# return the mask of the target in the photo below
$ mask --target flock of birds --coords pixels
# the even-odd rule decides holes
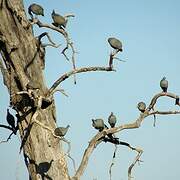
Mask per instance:
[[[92,125],[95,129],[99,130],[100,133],[103,129],[106,129],[104,128],[108,129],[107,125],[104,123],[103,119],[92,119]],[[111,128],[115,127],[116,121],[117,123],[117,118],[116,117],[113,113],[112,111],[108,118],[108,123],[109,123]]]
[[[56,13],[55,10],[53,10],[51,16],[53,20],[53,23],[52,24],[57,27],[62,28],[62,27],[65,28],[67,23],[67,18],[66,18],[61,15]],[[31,4],[28,8],[28,12],[30,15],[33,20],[33,14],[37,17],[39,15],[44,16],[44,10],[40,5],[33,3],[35,4]]]
[[[57,14],[53,9],[51,16],[53,20],[53,25],[60,28],[66,28],[67,20],[67,19],[59,14]],[[44,16],[44,10],[40,5],[33,3],[35,4],[31,4],[28,9],[28,12],[33,19],[33,14],[37,16],[40,15]],[[116,50],[117,52],[121,51],[122,52],[123,51],[122,46],[122,42],[119,40],[113,37],[109,37],[111,38],[108,38],[108,42],[112,48]],[[103,120],[104,119],[92,119],[92,126],[96,129],[100,131],[102,131],[104,128],[108,128],[105,124]],[[10,127],[12,128],[13,132],[15,132],[17,131],[17,127],[15,124],[15,119],[13,115],[9,112],[9,109],[7,109],[7,114],[6,119]],[[63,137],[65,136],[70,126],[68,124],[67,127],[57,127],[54,131],[54,133],[56,136]],[[111,112],[110,116],[108,118],[108,123],[109,123],[111,128],[115,127],[117,120],[116,116]],[[164,93],[166,93],[168,88],[168,82],[166,79],[166,77],[162,77],[164,78],[160,81],[160,86],[162,89]],[[139,102],[137,106],[138,110],[143,113],[146,109],[146,104],[143,102]]]
[[[66,17],[64,17],[61,15],[55,12],[55,10],[53,10],[51,14],[51,15],[53,22],[52,24],[57,27],[62,28],[66,28],[66,27],[68,20]],[[37,17],[39,15],[44,16],[44,9],[39,5],[34,3],[32,4],[28,7],[28,12],[30,15],[33,20],[33,14]],[[109,39],[108,37],[108,42],[113,49],[117,50],[117,52],[121,51],[121,52],[123,51],[122,46],[122,42],[116,38],[112,37],[110,37]]]
[[[92,119],[92,125],[95,129],[99,130],[99,132],[103,131],[104,128],[108,129],[107,125],[104,123],[103,119],[99,119],[101,118],[97,119]],[[15,119],[13,115],[9,112],[9,109],[7,109],[7,114],[6,118],[7,122],[14,133],[15,135],[16,133],[17,129],[18,130],[16,125],[15,124]],[[65,126],[67,127],[57,127],[54,131],[54,133],[56,136],[63,137],[65,136],[70,126],[70,125]],[[114,128],[116,124],[117,120],[116,116],[115,116],[112,111],[110,115],[108,118],[108,122],[111,128]],[[162,89],[164,93],[166,93],[168,88],[168,82],[164,76],[163,78],[160,82],[160,86]],[[137,107],[140,112],[144,113],[146,109],[146,104],[143,102],[139,102],[137,106]]]
[[[92,126],[100,132],[104,129],[106,129],[104,128],[108,129],[107,125],[104,123],[103,119],[92,119]],[[108,118],[108,123],[109,123],[111,128],[115,127],[116,121],[117,123],[117,119],[116,117],[113,113],[112,111],[110,115]],[[168,88],[168,80],[167,82],[166,77],[163,77],[161,81],[160,82],[160,86],[162,89],[164,93],[166,93]],[[139,102],[137,106],[138,110],[143,113],[145,112],[146,108],[146,104],[143,102]]]

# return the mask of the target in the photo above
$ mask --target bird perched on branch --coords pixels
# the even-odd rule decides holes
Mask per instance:
[[[108,123],[110,124],[111,128],[115,127],[115,125],[117,121],[116,117],[113,113],[112,111],[110,115],[108,118]]]
[[[167,92],[168,86],[168,80],[167,82],[166,77],[165,78],[164,76],[160,82],[160,87],[162,88],[163,92]]]
[[[36,16],[40,15],[44,16],[44,9],[39,5],[34,3],[32,4],[28,7],[28,12],[33,19],[33,14],[37,15]]]
[[[67,23],[67,19],[66,19],[62,16],[59,14],[55,13],[55,11],[54,9],[51,15],[52,18],[54,22],[52,24],[57,27],[61,28],[64,27],[65,28]]]
[[[54,134],[57,136],[64,137],[66,134],[70,126],[71,125],[67,125],[67,127],[58,127],[54,130]]]
[[[100,131],[102,131],[105,127],[105,125],[103,119],[92,119],[92,126],[96,129]]]
[[[123,51],[122,46],[122,42],[119,40],[113,37],[109,37],[111,38],[108,38],[108,42],[112,48],[113,48],[119,52],[120,50],[122,52]]]
[[[146,108],[146,104],[143,102],[139,102],[137,105],[138,110],[142,112],[143,113],[144,112]]]
[[[8,123],[11,127],[14,131],[16,129],[15,124],[15,119],[13,115],[9,112],[9,109],[7,109],[7,114],[6,119]]]

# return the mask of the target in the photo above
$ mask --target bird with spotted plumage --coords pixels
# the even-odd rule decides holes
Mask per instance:
[[[65,136],[70,126],[70,125],[65,126],[67,127],[57,127],[54,131],[54,133],[56,136],[63,137]]]
[[[44,9],[42,8],[43,7],[38,4],[32,3],[34,4],[31,4],[28,8],[28,12],[33,20],[33,13],[36,17],[36,19],[38,15],[44,16]]]
[[[112,48],[116,50],[117,52],[121,51],[122,52],[123,51],[122,46],[122,42],[118,39],[114,37],[110,37],[109,39],[108,37],[108,42]]]
[[[63,28],[61,27],[66,28],[67,20],[68,19],[66,19],[61,15],[56,13],[55,10],[53,10],[51,16],[53,20],[53,23],[52,24],[57,27],[61,28]]]
[[[112,111],[108,118],[108,123],[110,124],[111,128],[115,127],[116,121],[117,123],[117,118],[116,117],[113,113]]]
[[[139,102],[137,105],[138,110],[143,113],[144,113],[146,108],[146,104],[143,102]]]
[[[96,129],[100,131],[102,131],[105,127],[105,125],[103,119],[92,119],[92,126]]]
[[[167,82],[166,77],[163,77],[160,82],[160,87],[162,88],[163,92],[165,92],[166,94],[168,87],[168,80]]]

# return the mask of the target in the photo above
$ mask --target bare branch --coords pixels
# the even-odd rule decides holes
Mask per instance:
[[[136,163],[140,161],[140,158],[143,152],[143,150],[138,148],[134,148],[134,150],[138,152],[137,156],[135,158],[134,162],[129,166],[128,171],[128,180],[131,180],[132,178],[131,174],[132,170]]]
[[[165,115],[176,114],[180,114],[180,111],[152,111],[154,112],[150,112],[149,115],[156,115],[154,114]]]
[[[94,136],[89,143],[89,144],[85,151],[81,162],[80,165],[73,178],[75,179],[79,179],[82,175],[83,174],[85,169],[87,166],[89,158],[92,153],[94,149],[98,144],[97,143],[100,139],[106,135],[116,133],[126,129],[133,129],[138,128],[142,125],[141,124],[145,118],[151,115],[153,115],[154,114],[150,112],[156,103],[158,99],[159,98],[165,96],[175,99],[177,98],[177,95],[176,95],[172,93],[166,93],[162,92],[155,95],[152,99],[149,106],[148,107],[145,111],[144,113],[140,113],[139,117],[132,123],[121,125],[117,127],[107,129],[106,127],[105,129]],[[134,166],[139,159],[143,151],[142,150],[137,148],[132,148],[130,145],[129,147],[133,150],[134,150],[138,152],[138,154],[135,159],[135,160],[131,166],[129,168],[128,173],[129,179],[131,175],[131,171]],[[174,111],[168,111],[168,113],[160,112],[165,115],[168,114],[179,114],[179,111],[172,113]],[[157,115],[158,113],[160,111],[156,111]]]
[[[150,110],[153,108],[157,101],[159,97],[164,96],[166,96],[172,98],[176,100],[176,99],[178,96],[172,93],[168,92],[163,92],[156,94],[152,99],[150,103],[150,104],[147,109]]]
[[[48,47],[48,46],[56,48],[60,47],[61,44],[55,45],[57,44],[53,45],[55,44],[50,44],[46,43],[48,44],[42,43],[42,45],[41,43],[42,47]]]
[[[40,27],[43,27],[51,29],[60,33],[64,36],[66,37],[67,36],[67,32],[65,30],[55,26],[43,23],[38,20],[35,22],[33,23],[36,24]]]
[[[75,56],[76,52],[73,45],[73,42],[71,42],[68,34],[67,35],[65,38],[66,38],[66,47],[62,50],[61,54],[62,53],[67,61],[69,61],[69,57],[67,56],[65,52],[67,52],[65,51],[69,49],[70,46],[72,53],[72,57],[71,57],[73,68],[74,71],[76,69],[75,60]],[[76,78],[74,73],[74,84],[76,84]]]
[[[61,53],[62,53],[67,61],[69,61],[69,59],[67,55],[66,56],[65,52],[68,48],[68,42],[66,46],[64,49],[63,49]]]
[[[41,22],[37,19],[35,19],[34,21],[33,19],[33,24],[37,24],[40,27],[45,27],[56,31],[60,33],[65,37],[66,41],[66,46],[62,51],[61,53],[64,55],[65,59],[69,61],[69,59],[67,55],[65,53],[67,49],[69,49],[70,46],[72,53],[72,58],[71,56],[73,66],[73,70],[77,69],[76,68],[75,63],[75,52],[76,54],[73,44],[72,40],[71,42],[68,34],[64,29],[51,25],[47,24],[45,24]],[[74,17],[74,15],[70,14],[69,14],[65,16],[68,18],[69,17]],[[74,73],[74,82],[76,85],[76,80],[75,75]]]
[[[73,42],[70,42],[69,44],[71,48],[72,52],[72,60],[73,70],[77,69],[76,68],[75,60],[75,56],[76,52],[73,45]],[[76,77],[74,73],[74,84],[76,84]]]
[[[11,131],[15,130],[9,126],[1,124],[0,123],[0,127],[5,128]]]
[[[71,13],[64,15],[64,18],[75,17],[75,15],[73,14],[69,14]]]
[[[64,89],[55,89],[52,93],[52,95],[57,92],[59,92],[66,96],[67,98],[68,96]]]
[[[43,47],[51,46],[57,48],[61,45],[55,45],[57,44],[53,42],[50,36],[47,32],[45,32],[43,33],[38,36],[38,40],[42,47]],[[41,39],[45,36],[47,36],[48,40],[49,40],[50,44],[45,44],[41,43]]]
[[[95,71],[109,71],[107,72],[111,71],[115,71],[115,70],[108,67],[86,67],[82,68],[76,69],[64,74],[58,79],[57,79],[51,87],[48,92],[48,96],[51,95],[55,88],[62,82],[74,74],[86,72]]]
[[[11,136],[15,133],[13,132],[8,136],[7,140],[4,140],[0,141],[0,145],[2,143],[4,143],[8,142],[11,138]]]
[[[110,179],[111,180],[112,180],[112,166],[113,166],[115,162],[114,163],[115,159],[117,150],[117,145],[115,145],[115,149],[113,154],[113,158],[111,163],[109,171]]]

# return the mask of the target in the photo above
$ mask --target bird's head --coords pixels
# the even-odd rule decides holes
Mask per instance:
[[[162,79],[162,80],[166,80],[166,79],[165,75]]]
[[[55,10],[53,9],[51,16],[52,14],[52,16],[55,15]]]
[[[92,124],[93,128],[95,125],[95,121],[96,120],[92,119]]]

